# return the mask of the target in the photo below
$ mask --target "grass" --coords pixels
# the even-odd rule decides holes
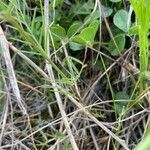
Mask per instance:
[[[53,0],[49,2],[46,0],[27,1],[11,0],[8,2],[0,0],[0,18],[2,30],[0,34],[0,92],[2,96],[0,96],[0,149],[36,149],[34,150],[54,149],[63,150],[94,149],[98,150],[103,149],[133,149],[142,150],[149,149],[148,141],[149,137],[149,59],[149,27],[150,1],[137,0],[130,0],[131,4],[125,1],[121,1],[115,2],[107,0],[98,1],[86,0],[77,0],[73,1],[69,0]],[[10,54],[11,60],[4,56],[6,51]],[[116,13],[119,17],[114,19]],[[16,97],[19,92],[20,98]],[[9,64],[13,64],[11,68]],[[12,72],[14,74],[12,79]]]
[[[149,47],[148,38],[149,24],[150,18],[149,16],[150,10],[149,6],[150,2],[149,0],[144,1],[142,0],[137,1],[135,0],[130,0],[137,17],[137,21],[139,28],[139,39],[140,55],[140,73],[141,71],[140,78],[140,86],[141,90],[144,90],[145,86],[145,72],[149,71],[148,70],[148,66],[149,62],[148,63],[149,57]]]

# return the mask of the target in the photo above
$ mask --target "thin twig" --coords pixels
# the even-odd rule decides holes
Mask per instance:
[[[0,46],[2,53],[2,55],[4,59],[6,65],[9,78],[11,86],[12,89],[17,101],[18,105],[20,108],[23,114],[27,114],[27,113],[24,102],[23,101],[21,97],[20,91],[18,86],[17,81],[14,70],[11,59],[9,51],[9,46],[3,31],[2,27],[0,25]]]
[[[68,118],[65,111],[62,101],[61,97],[57,88],[57,84],[55,82],[55,79],[52,67],[50,64],[46,63],[46,68],[48,72],[48,74],[51,80],[54,81],[53,83],[52,81],[52,85],[54,90],[55,97],[57,101],[59,109],[60,109],[60,113],[61,113],[64,124],[66,128],[67,134],[68,132],[69,137],[72,147],[74,150],[78,150],[78,147],[75,140],[70,127],[68,120]],[[49,31],[48,33],[49,29],[49,7],[48,9],[49,4],[49,0],[45,0],[44,3],[44,19],[45,35],[45,49],[49,58],[50,58],[50,51],[49,46],[50,48],[49,41]]]

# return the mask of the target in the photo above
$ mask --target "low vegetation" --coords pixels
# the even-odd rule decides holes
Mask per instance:
[[[149,142],[150,138],[149,133],[149,92],[150,88],[149,57],[150,2],[150,0],[72,0],[1,0],[0,3],[0,100],[0,149],[21,149],[50,150],[54,149],[61,150],[85,150],[106,150],[128,150],[132,149],[141,150],[146,150],[150,149]]]

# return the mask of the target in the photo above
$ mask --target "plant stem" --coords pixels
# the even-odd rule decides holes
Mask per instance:
[[[139,30],[139,42],[140,54],[139,58],[140,56],[140,91],[142,91],[144,90],[146,86],[145,81],[146,81],[145,74],[147,72],[148,66],[148,33],[149,27],[150,15],[149,17],[150,10],[149,5],[150,7],[150,0],[137,0],[139,1],[135,0],[130,0],[130,1],[132,5],[138,20]]]

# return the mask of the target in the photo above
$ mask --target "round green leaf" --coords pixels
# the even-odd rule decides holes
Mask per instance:
[[[108,17],[112,14],[113,10],[109,7],[106,7],[102,5],[102,12],[104,12],[100,15],[103,17]]]
[[[119,99],[124,100],[128,100],[129,99],[129,95],[125,92],[123,91],[119,91],[121,92],[117,92],[115,95],[115,99],[117,100],[121,100]]]
[[[119,55],[123,50],[124,52],[125,40],[125,35],[124,34],[121,34],[117,35],[114,37],[115,43],[114,42],[112,38],[108,44],[108,50],[111,54],[111,55],[115,56]],[[116,45],[114,44],[116,43]],[[115,46],[117,45],[117,47]]]
[[[114,107],[115,105],[115,109],[119,115],[122,111],[122,108],[127,106],[128,102],[129,98],[130,99],[128,94],[126,92],[122,91],[118,92],[115,94],[115,100],[121,100],[116,102],[115,103]],[[123,100],[127,100],[128,101],[123,101]]]
[[[120,10],[114,15],[113,20],[114,24],[120,29],[125,32],[127,32],[129,30],[128,19],[128,12],[122,9],[123,10]]]

